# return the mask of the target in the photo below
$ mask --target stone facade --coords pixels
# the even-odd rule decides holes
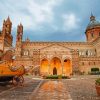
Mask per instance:
[[[32,71],[34,74],[43,75],[55,74],[59,75],[63,74],[64,75],[68,75],[78,73],[87,73],[91,71],[92,70],[90,69],[95,67],[100,69],[100,23],[96,21],[95,16],[91,15],[90,20],[90,22],[87,28],[86,27],[86,32],[85,32],[87,40],[86,42],[34,42],[29,40],[28,37],[24,42],[23,39],[23,26],[22,24],[18,25],[17,30],[16,43],[14,56],[15,56],[14,64],[17,66],[23,65],[26,67],[32,66]],[[2,47],[1,50],[3,50]]]

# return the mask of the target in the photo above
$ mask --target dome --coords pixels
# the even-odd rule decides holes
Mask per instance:
[[[96,21],[95,16],[91,15],[90,20],[90,22],[87,27],[86,30],[89,29],[91,29],[97,26],[100,26],[100,22],[98,21]]]

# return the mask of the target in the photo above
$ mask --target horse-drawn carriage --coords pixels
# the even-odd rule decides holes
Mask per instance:
[[[18,66],[20,67],[12,66],[13,65],[9,62],[5,61],[1,62],[0,63],[0,83],[6,83],[11,81],[14,85],[18,85],[20,83],[21,85],[24,81],[23,75],[25,72],[24,66]]]

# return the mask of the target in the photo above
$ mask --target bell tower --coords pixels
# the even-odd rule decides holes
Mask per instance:
[[[17,30],[16,43],[16,47],[15,51],[16,51],[15,55],[17,56],[21,56],[21,52],[22,44],[23,32],[23,26],[20,22],[20,25],[17,26]]]
[[[0,42],[1,46],[0,49],[4,51],[6,51],[6,50],[10,48],[8,47],[12,47],[13,36],[11,35],[12,23],[9,17],[9,15],[7,19],[3,21],[3,25],[2,30],[0,33]]]
[[[96,21],[96,19],[94,15],[92,14],[91,13],[90,20],[90,21],[87,27],[85,32],[86,36],[87,42],[92,42],[97,39],[100,35],[100,22]]]

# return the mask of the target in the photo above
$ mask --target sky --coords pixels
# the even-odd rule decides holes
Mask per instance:
[[[2,24],[4,19],[7,19],[8,15],[9,16],[12,22],[12,34],[14,38],[14,42],[16,37],[17,25],[21,23],[22,23],[24,28],[23,40],[24,40],[28,37],[31,41],[73,41],[86,41],[85,32],[85,30],[90,20],[89,17],[90,19],[91,12],[95,15],[97,20],[100,21],[100,0],[0,0],[0,29],[2,29]]]

